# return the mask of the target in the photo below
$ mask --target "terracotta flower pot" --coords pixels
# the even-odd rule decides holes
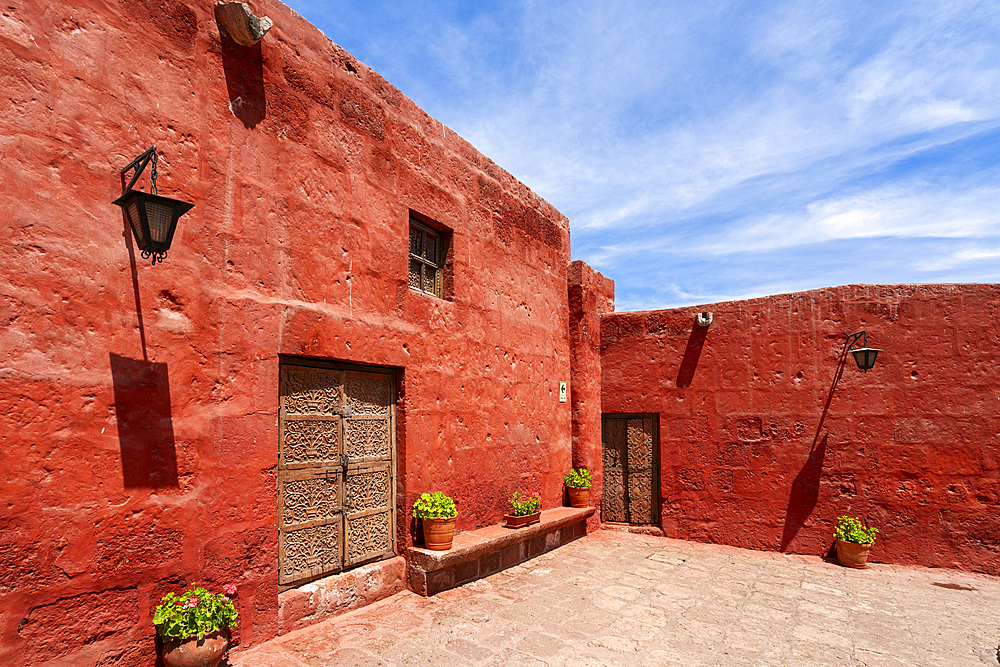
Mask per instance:
[[[520,528],[540,522],[540,511],[530,515],[517,516],[508,514],[504,516],[504,526],[510,528]]]
[[[450,549],[452,545],[454,535],[457,516],[449,519],[429,518],[422,519],[422,525],[426,548],[430,550],[437,550],[441,551]]]
[[[844,566],[860,569],[865,569],[871,545],[869,544],[858,544],[841,540],[837,540],[837,555],[839,563]]]
[[[163,661],[166,667],[217,667],[225,654],[228,647],[228,640],[224,629],[207,635],[201,640],[195,638],[184,640],[174,640],[164,644],[163,653]]]
[[[567,487],[567,490],[571,507],[578,508],[585,508],[589,506],[591,487]]]

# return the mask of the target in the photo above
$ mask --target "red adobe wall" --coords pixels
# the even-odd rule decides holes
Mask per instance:
[[[591,503],[599,509],[589,520],[588,525],[596,530],[600,525],[600,500],[602,491],[601,354],[600,328],[602,315],[614,313],[614,281],[594,270],[582,260],[570,262],[568,273],[568,288],[570,315],[569,333],[572,357],[572,370],[570,386],[570,400],[572,411],[573,467],[587,467],[592,473]]]
[[[194,578],[215,587],[231,582],[239,585],[239,642],[256,644],[277,632],[277,450],[278,354],[290,354],[401,368],[398,430],[398,546],[413,542],[409,506],[421,491],[441,489],[458,497],[460,531],[499,521],[512,490],[541,491],[546,508],[562,504],[562,476],[571,463],[571,406],[558,403],[558,383],[570,380],[567,280],[569,229],[565,217],[282,4],[269,0],[253,6],[276,23],[259,47],[246,49],[221,40],[210,4],[178,1],[43,3],[13,0],[3,8],[0,38],[0,129],[0,350],[0,665],[151,665],[155,659],[151,613],[161,595]],[[119,169],[153,143],[160,148],[159,193],[195,202],[193,211],[182,218],[167,260],[154,268],[137,256],[114,200],[120,193]],[[411,210],[452,229],[453,298],[442,300],[412,291],[407,280],[408,217]]]
[[[660,504],[662,529],[670,537],[797,553],[824,554],[830,549],[836,516],[847,513],[866,519],[883,530],[870,554],[874,561],[952,567],[1000,575],[1000,407],[1000,380],[995,370],[1000,361],[1000,285],[855,285],[680,309],[607,315],[602,320],[603,412],[660,414]],[[859,372],[852,357],[838,376],[838,362],[847,334],[867,328],[870,346],[883,349],[872,372]],[[707,330],[694,325],[694,312],[713,311],[715,320]]]

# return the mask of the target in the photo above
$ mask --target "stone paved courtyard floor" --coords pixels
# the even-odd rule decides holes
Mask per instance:
[[[603,530],[494,576],[427,598],[406,592],[370,606],[289,634],[230,657],[232,667],[275,667],[373,665],[624,665],[917,666],[968,667],[996,666],[1000,631],[1000,579],[948,570],[876,565],[862,571],[846,569],[815,557],[789,556]]]

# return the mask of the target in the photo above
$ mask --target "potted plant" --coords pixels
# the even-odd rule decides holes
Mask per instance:
[[[865,568],[871,546],[879,530],[874,527],[868,528],[863,525],[860,520],[845,515],[838,517],[835,535],[838,561],[845,566],[855,568]]]
[[[589,500],[592,483],[590,471],[584,467],[580,467],[575,469],[571,468],[564,478],[564,483],[567,489],[571,507],[578,508],[585,508],[589,506]]]
[[[529,497],[522,497],[519,492],[515,491],[510,500],[511,512],[504,516],[505,526],[511,528],[518,528],[531,525],[540,521],[540,514],[541,500],[540,496],[536,493]]]
[[[224,585],[222,593],[214,594],[201,587],[191,589],[178,596],[171,592],[162,598],[154,613],[153,622],[164,643],[162,660],[167,667],[216,667],[222,659],[228,647],[228,628],[234,627],[238,618],[238,613],[230,597],[236,593],[236,585]]]
[[[452,498],[441,492],[423,493],[415,502],[413,506],[414,517],[421,519],[426,549],[443,551],[451,548],[454,536],[457,511],[455,504]]]

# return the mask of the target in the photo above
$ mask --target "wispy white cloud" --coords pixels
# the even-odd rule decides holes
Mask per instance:
[[[953,269],[959,266],[975,263],[1000,259],[1000,245],[991,247],[967,247],[943,256],[915,262],[914,267],[922,271],[935,272]]]
[[[713,241],[702,246],[699,250],[717,255],[752,250],[770,250],[837,240],[879,237],[913,238],[918,237],[951,238],[976,238],[1000,234],[1000,187],[982,187],[967,191],[935,190],[928,191],[925,184],[912,183],[905,186],[897,185],[869,190],[849,196],[837,196],[810,202],[801,210],[768,215],[720,235]]]
[[[609,274],[628,303],[647,307],[714,295],[760,294],[758,290],[815,287],[861,276],[891,282],[910,280],[922,270],[911,261],[883,261],[890,244],[919,249],[935,280],[1000,279],[1000,267],[992,272],[970,250],[1000,240],[1000,84],[1000,13],[995,2],[771,3],[694,3],[580,0],[571,4],[526,0],[485,4],[382,3],[376,10],[359,1],[337,11],[341,20],[353,10],[364,35],[360,54],[402,90],[571,217],[573,253]],[[880,257],[849,254],[831,263],[835,245],[861,238],[879,239]]]

